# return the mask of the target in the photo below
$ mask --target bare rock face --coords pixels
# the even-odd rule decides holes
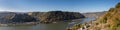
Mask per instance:
[[[50,12],[38,13],[37,13],[36,17],[41,21],[39,22],[51,22],[62,21],[66,21],[76,19],[84,18],[86,17],[81,14],[77,12],[69,12],[57,11],[48,11]],[[34,14],[36,13],[32,13],[32,15],[34,16],[36,15],[33,15]],[[31,14],[30,12],[29,14]]]
[[[10,23],[20,23],[29,22],[33,22],[37,20],[35,18],[28,15],[24,13],[20,13],[8,12],[1,12],[0,15],[0,23],[5,23],[3,24]]]

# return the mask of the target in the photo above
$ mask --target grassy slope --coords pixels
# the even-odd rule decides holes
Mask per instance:
[[[108,12],[103,15],[102,17],[98,18],[96,22],[93,24],[96,24],[92,26],[94,27],[90,27],[96,30],[119,30],[120,28],[120,3],[118,3],[115,8],[110,8]]]
[[[97,20],[92,23],[91,22],[92,26],[91,24],[89,28],[88,26],[88,30],[119,30],[120,28],[120,3],[119,3],[114,7],[116,8],[110,8],[108,12],[107,12],[103,15],[97,19]],[[72,30],[75,29],[73,30],[77,30],[77,29],[81,27],[78,27],[82,25],[76,25],[72,27]],[[67,30],[69,30],[68,28]]]

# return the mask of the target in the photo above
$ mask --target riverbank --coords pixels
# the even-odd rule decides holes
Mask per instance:
[[[76,24],[71,27],[68,28],[67,26],[66,30],[86,30],[91,26],[93,25],[93,21],[89,21],[91,22],[87,22],[80,24]]]
[[[103,12],[97,12],[85,13],[81,13],[87,17],[95,17],[95,19],[90,21],[79,24],[75,24],[71,27],[67,27],[66,30],[87,30],[89,27],[95,25],[93,24],[97,24],[92,22],[96,22],[97,17],[98,18],[105,13],[107,12],[105,11]]]
[[[4,24],[0,24],[0,26],[20,26],[25,25],[23,26],[28,25],[26,26],[31,25],[36,25],[40,23],[38,22],[27,22],[23,23],[12,23]]]
[[[35,24],[34,23],[30,23],[28,22],[27,26],[25,22],[24,24],[26,25],[21,24],[23,23],[14,25],[4,26],[0,26],[0,30],[18,30],[16,29],[23,30],[65,30],[67,26],[68,27],[71,27],[75,24],[87,22],[96,18],[92,17],[85,17],[87,18],[77,19],[73,20],[69,22],[64,22],[62,21],[61,23],[61,21],[47,24],[41,23],[38,22],[38,24],[33,25]],[[32,25],[31,26],[31,24],[32,24]],[[36,22],[36,23],[37,23],[37,22]]]

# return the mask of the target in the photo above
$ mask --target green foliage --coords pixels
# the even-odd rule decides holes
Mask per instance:
[[[41,17],[39,18],[41,22],[46,22],[44,21],[48,22],[52,22],[63,21],[69,21],[75,19],[85,18],[85,16],[78,12],[70,12],[58,11],[49,11],[51,12],[47,12],[41,15]]]

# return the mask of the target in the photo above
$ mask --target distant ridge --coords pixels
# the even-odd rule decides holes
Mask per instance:
[[[15,24],[20,23],[31,22],[35,22],[36,20],[36,19],[24,13],[20,13],[10,12],[0,12],[0,23],[3,24],[11,24],[9,23],[13,24],[11,23]]]
[[[75,19],[85,18],[85,16],[77,12],[73,12],[61,11],[51,11],[47,12],[42,12],[44,13],[39,12],[35,12],[31,13],[33,12],[27,14],[31,14],[31,16],[35,16],[41,21],[39,22],[44,22],[44,23],[48,22],[52,22],[63,21],[67,21]]]
[[[76,19],[86,18],[85,17],[85,16],[78,12],[74,12],[60,11],[50,11],[48,12],[30,12],[26,13],[14,12],[0,12],[0,24],[26,24],[24,23],[29,24],[27,23],[32,24],[30,23],[31,21],[33,25],[34,23],[35,25],[37,21],[38,24],[38,22],[45,23],[50,23],[64,21],[62,22],[70,21]]]

